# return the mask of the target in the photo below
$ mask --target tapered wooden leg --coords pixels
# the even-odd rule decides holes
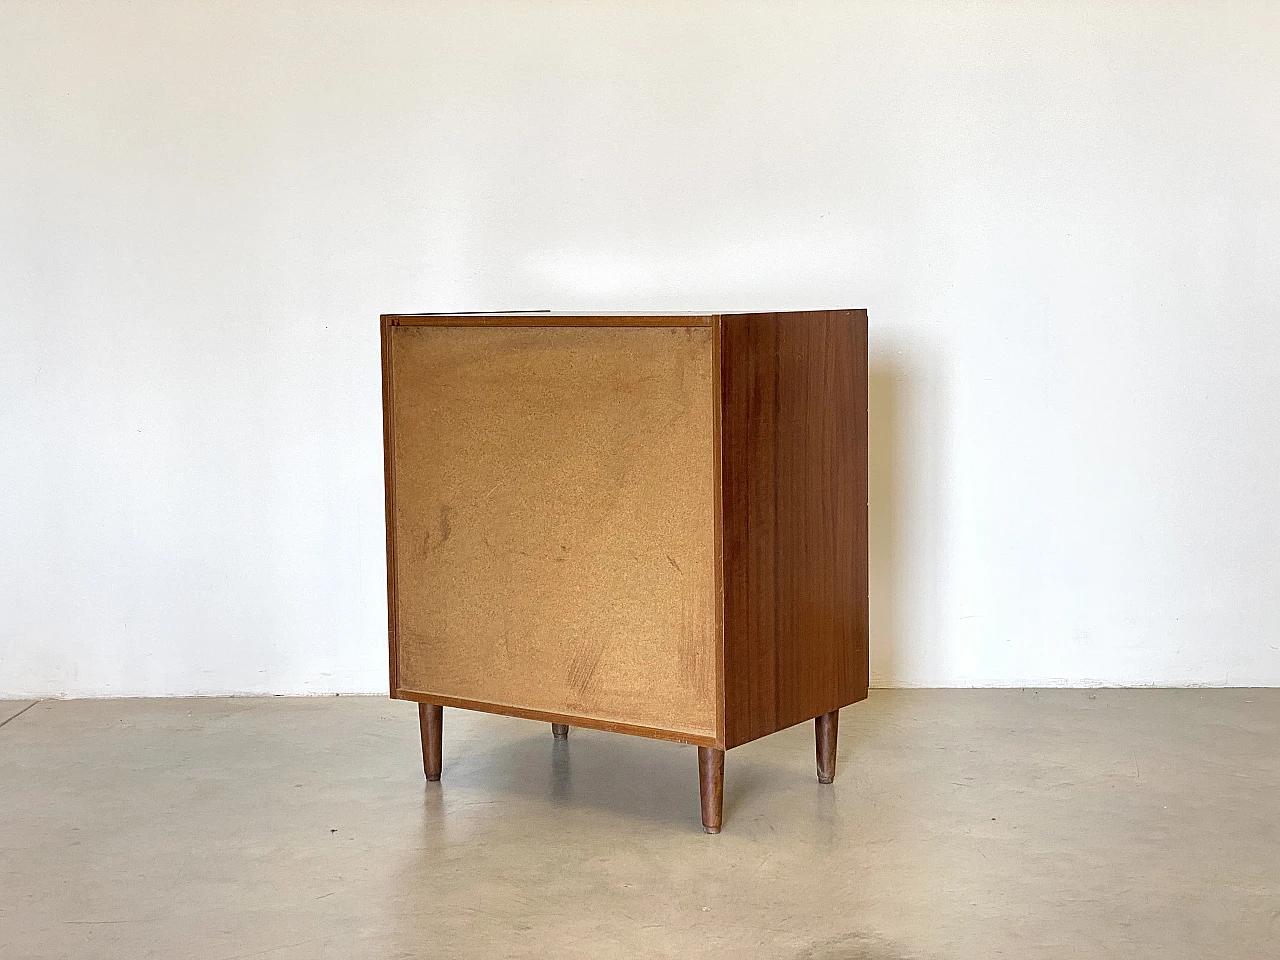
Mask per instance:
[[[820,783],[829,784],[833,782],[836,765],[838,721],[840,711],[836,710],[817,717],[815,721],[815,732],[817,775]]]
[[[567,724],[563,724],[551,723],[554,740],[568,740],[569,727]]]
[[[706,747],[698,747],[702,823],[707,834],[716,834],[720,832],[722,820],[723,798],[724,751]]]
[[[419,703],[421,741],[424,770],[427,781],[439,781],[442,763],[442,719],[443,709],[441,705]]]

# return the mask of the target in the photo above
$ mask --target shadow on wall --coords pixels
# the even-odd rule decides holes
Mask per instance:
[[[937,353],[909,340],[877,341],[873,325],[868,377],[868,438],[870,682],[873,687],[928,686],[944,682],[946,663],[942,617],[942,521],[945,516],[948,412],[945,377]]]

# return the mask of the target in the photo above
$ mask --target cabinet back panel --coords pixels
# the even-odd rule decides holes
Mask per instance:
[[[393,326],[385,327],[394,650],[393,681],[399,690],[711,736],[716,736],[715,509],[716,488],[713,329],[708,327],[527,327]]]

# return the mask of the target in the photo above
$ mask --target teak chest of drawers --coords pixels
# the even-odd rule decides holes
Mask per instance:
[[[705,829],[720,828],[724,751],[804,721],[816,720],[818,779],[829,783],[834,775],[838,710],[866,697],[868,678],[867,429],[867,318],[864,310],[704,316],[388,315],[382,323],[391,693],[419,703],[425,770],[430,781],[440,776],[443,705],[548,721],[562,740],[570,724],[697,745]]]

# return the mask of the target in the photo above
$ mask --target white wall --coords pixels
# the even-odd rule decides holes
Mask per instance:
[[[385,690],[385,619],[377,314],[390,311],[508,308],[632,311],[869,307],[872,320],[873,680],[893,684],[1278,684],[1280,673],[1280,2],[643,2],[243,2],[6,0],[0,33],[0,696]]]

